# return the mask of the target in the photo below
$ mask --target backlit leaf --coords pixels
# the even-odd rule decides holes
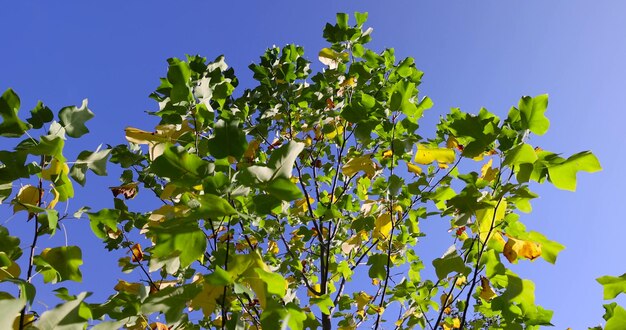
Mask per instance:
[[[31,185],[27,185],[20,188],[20,189],[16,196],[13,208],[13,213],[17,213],[19,211],[23,210],[27,210],[27,205],[36,206],[39,202],[41,197],[42,191],[36,187]]]
[[[525,127],[535,134],[540,135],[545,134],[549,128],[550,124],[549,120],[544,116],[548,103],[548,94],[544,94],[534,97],[526,96],[521,99],[518,106],[521,115],[522,123]]]
[[[41,254],[35,256],[34,261],[37,271],[42,273],[45,283],[55,283],[68,280],[79,282],[82,282],[82,275],[78,267],[83,264],[82,257],[82,253],[79,247],[75,246],[62,246],[64,247],[48,248],[42,250]]]
[[[372,237],[375,238],[387,239],[392,229],[392,219],[390,213],[382,213],[375,221],[375,227],[373,232]]]
[[[506,258],[512,263],[516,263],[519,258],[525,258],[531,260],[531,261],[541,256],[541,245],[535,242],[517,239],[512,237],[509,237],[507,242],[504,247],[503,253]]]
[[[603,276],[595,280],[602,285],[604,290],[604,294],[603,299],[607,300],[616,298],[620,293],[626,293],[626,274],[617,277],[613,276]]]
[[[352,176],[357,173],[361,171],[365,172],[367,177],[371,178],[375,175],[376,171],[376,164],[371,156],[372,155],[362,155],[364,156],[359,156],[351,158],[342,168],[343,174],[347,176]]]
[[[549,180],[558,188],[566,190],[575,191],[576,187],[576,175],[578,171],[584,171],[590,173],[596,172],[602,169],[600,164],[595,155],[588,151],[585,151],[571,156],[566,160],[560,164],[548,166]]]
[[[436,161],[441,164],[449,164],[454,162],[455,158],[455,154],[454,150],[447,148],[430,147],[423,144],[418,144],[417,151],[413,161],[419,164],[428,165]]]

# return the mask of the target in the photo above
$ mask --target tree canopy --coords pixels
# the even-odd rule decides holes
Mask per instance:
[[[566,156],[531,145],[528,137],[548,132],[548,95],[524,96],[502,118],[482,107],[476,114],[454,109],[440,118],[432,133],[419,124],[434,102],[418,92],[423,74],[412,58],[396,59],[393,48],[377,52],[367,48],[373,29],[364,27],[368,14],[355,13],[352,25],[347,14],[338,14],[336,24],[327,24],[322,32],[329,45],[316,55],[325,68],[313,73],[303,48],[293,44],[268,49],[248,68],[254,72],[255,86],[239,91],[236,74],[221,55],[211,62],[200,56],[167,59],[167,73],[150,97],[157,102],[157,127],[129,127],[125,130],[126,144],[83,151],[71,162],[63,155],[66,143],[77,145],[94,115],[86,100],[81,105],[62,108],[56,115],[42,101],[23,119],[18,115],[21,100],[11,88],[0,97],[0,136],[17,143],[10,150],[0,150],[0,202],[32,229],[30,237],[15,237],[0,225],[0,279],[8,289],[0,293],[0,328],[33,329],[118,329],[270,328],[315,329],[354,329],[358,327],[450,329],[533,329],[550,323],[553,312],[535,303],[534,283],[517,275],[509,265],[539,259],[554,264],[563,246],[540,233],[527,230],[523,223],[536,195],[530,188],[548,182],[560,189],[575,191],[577,172],[599,172],[601,164],[589,150]],[[106,250],[125,250],[127,255],[119,260],[120,272],[135,274],[136,281],[119,281],[105,302],[90,301],[88,292],[72,293],[71,285],[54,290],[63,303],[44,312],[32,308],[37,291],[31,280],[40,275],[46,285],[81,280],[81,246],[45,246],[42,236],[57,235],[62,223],[74,217],[87,222]],[[119,185],[111,187],[115,208],[69,210],[58,205],[74,198],[76,184],[85,186],[89,172],[106,177],[108,164],[122,168]],[[441,238],[450,247],[438,258],[420,255],[415,251],[426,234]],[[624,275],[597,279],[605,288],[605,299],[612,299],[626,290]],[[626,311],[614,303],[606,306],[606,329],[616,329],[626,318]],[[128,202],[140,193],[153,199],[149,212],[137,210]],[[443,233],[422,232],[419,225],[424,221],[445,222],[449,229]]]

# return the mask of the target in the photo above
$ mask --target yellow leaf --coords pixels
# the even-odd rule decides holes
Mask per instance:
[[[190,309],[197,310],[202,309],[203,314],[206,318],[210,316],[221,301],[219,302],[216,300],[223,295],[224,291],[224,286],[216,285],[212,285],[208,283],[204,282],[203,277],[199,277],[195,282],[199,282],[202,283],[202,291],[197,295],[193,298],[189,304]]]
[[[493,159],[490,159],[486,164],[482,166],[481,171],[481,177],[482,179],[490,182],[494,180],[497,176],[498,170],[497,168],[492,168]]]
[[[373,238],[377,238],[386,239],[390,233],[392,228],[392,219],[390,213],[384,213],[379,216],[375,221],[375,227],[372,236]]]
[[[319,52],[318,57],[319,61],[325,65],[329,66],[330,69],[336,69],[339,63],[345,61],[349,60],[349,54],[343,52],[339,53],[329,48],[324,48]]]
[[[453,329],[457,329],[460,328],[461,324],[460,319],[457,317],[452,320],[452,325]]]
[[[383,158],[389,158],[393,155],[393,151],[391,150],[387,150],[383,152],[382,155]]]
[[[248,145],[248,146],[245,152],[244,151],[244,156],[247,160],[252,161],[256,157],[257,149],[258,151],[260,145],[260,141],[256,140],[252,140]]]
[[[35,314],[33,313],[28,313],[27,315],[26,313],[22,323],[23,327],[20,327],[20,322],[21,316],[19,313],[16,317],[13,324],[13,329],[16,330],[31,328],[30,327],[35,320]]]
[[[361,291],[355,296],[355,301],[357,305],[357,314],[361,315],[362,317],[365,313],[365,309],[364,311],[365,306],[371,302],[372,296],[371,296],[366,293],[362,291]]]
[[[279,249],[278,244],[274,241],[270,240],[268,243],[268,247],[267,251],[273,253],[273,254],[277,254],[279,253]]]
[[[313,285],[313,289],[317,292],[321,292],[321,285],[318,283]],[[318,297],[315,293],[310,290],[307,290],[307,295],[310,297]]]
[[[455,154],[454,150],[447,148],[430,147],[426,145],[419,144],[417,150],[414,160],[417,164],[428,165],[436,161],[440,164],[446,164],[453,163],[455,159]]]
[[[371,178],[375,175],[376,171],[376,165],[370,155],[364,155],[355,157],[354,157],[347,162],[342,168],[343,173],[347,176],[351,176],[361,171],[365,172],[366,175]]]
[[[308,204],[306,199],[304,198],[295,201],[292,209],[291,210],[291,214],[294,215],[298,215],[306,213],[308,210]],[[315,201],[313,198],[309,197],[308,200],[311,204]]]
[[[43,179],[55,182],[57,178],[60,174],[65,174],[69,173],[69,167],[66,162],[61,162],[54,157],[47,168],[42,169],[41,174],[40,174]]]
[[[344,129],[343,125],[335,124],[334,127],[335,129],[328,133],[325,133],[324,135],[326,139],[331,139],[335,138],[338,134],[342,134],[344,130]]]
[[[158,322],[154,322],[150,324],[150,329],[153,330],[169,330],[169,327],[165,324]]]
[[[407,162],[406,164],[409,172],[413,173],[417,175],[419,175],[422,173],[422,169],[418,166]]]
[[[131,257],[131,261],[135,262],[139,262],[143,260],[143,256],[144,256],[143,252],[139,243],[135,243],[131,248],[131,252],[132,256]]]
[[[172,195],[175,191],[177,187],[173,184],[171,183],[167,183],[164,187],[162,192],[160,196],[161,199],[168,199],[172,198]]]
[[[492,290],[489,280],[486,277],[482,276],[481,277],[481,291],[480,296],[483,300],[489,301],[495,297],[498,295]]]
[[[343,252],[346,254],[348,254],[357,247],[361,245],[362,241],[362,235],[358,234],[351,237],[343,243],[341,247]]]
[[[503,252],[504,256],[512,263],[516,263],[518,258],[525,258],[531,260],[531,261],[541,256],[542,252],[541,245],[535,242],[518,239],[511,237],[509,237],[507,242],[504,247]]]
[[[136,128],[130,127],[125,128],[125,136],[128,141],[137,144],[148,144],[158,142],[163,143],[171,141],[167,136],[160,134],[157,132],[150,132],[146,131]]]
[[[484,242],[492,226],[492,221],[494,228],[503,219],[506,213],[507,203],[504,197],[500,202],[498,206],[497,211],[493,207],[481,209],[476,211],[476,220],[478,227],[480,239]],[[495,211],[495,217],[493,216]]]
[[[169,219],[176,217],[181,217],[185,215],[189,209],[186,205],[162,205],[159,209],[152,211],[149,220],[152,221],[161,221]]]
[[[309,136],[307,136],[304,141],[306,147],[308,147],[312,145],[313,141],[313,139]]]
[[[454,296],[451,294],[449,295],[445,293],[443,293],[440,298],[441,304],[444,307],[449,307],[454,301]]]
[[[41,190],[34,186],[30,185],[26,185],[21,188],[15,198],[15,203],[13,209],[14,214],[22,210],[28,210],[23,204],[35,206],[39,203],[41,196]]]
[[[446,142],[446,146],[447,148],[452,149],[458,148],[459,145],[457,139],[453,136],[449,136]]]
[[[20,274],[21,274],[21,270],[18,264],[13,261],[12,260],[10,265],[5,267],[0,267],[0,281],[7,279],[18,278],[19,278]]]
[[[342,87],[352,87],[356,86],[357,79],[355,77],[351,77],[349,78],[344,80],[340,85]]]
[[[144,287],[144,285],[140,283],[130,283],[123,280],[119,280],[117,285],[115,285],[114,290],[118,291],[119,292],[127,292],[133,294],[138,295],[140,294],[140,290]]]
[[[48,203],[47,208],[48,209],[54,209],[54,208],[58,202],[60,197],[60,195],[56,189],[54,188],[52,188],[53,199]]]
[[[467,279],[466,276],[458,276],[455,281],[455,285],[459,287],[465,285],[463,284],[467,283]]]

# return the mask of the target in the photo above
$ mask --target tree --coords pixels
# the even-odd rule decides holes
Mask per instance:
[[[397,61],[391,48],[378,53],[366,48],[372,29],[362,29],[368,14],[355,13],[356,25],[350,25],[347,14],[338,14],[336,25],[326,24],[323,35],[330,45],[317,55],[326,68],[314,75],[301,47],[293,45],[268,49],[251,68],[258,85],[235,94],[239,81],[221,56],[211,62],[199,56],[168,60],[167,74],[151,97],[158,102],[159,125],[153,129],[128,127],[125,134],[129,144],[80,153],[71,167],[63,155],[66,138],[79,138],[88,132],[85,122],[94,116],[87,106],[61,108],[56,121],[51,110],[40,102],[25,122],[18,117],[19,97],[10,89],[0,98],[0,135],[11,139],[27,136],[10,151],[0,151],[0,200],[24,219],[24,226],[34,226],[27,251],[20,249],[20,240],[0,226],[0,280],[15,285],[15,292],[3,292],[0,301],[0,328],[84,328],[89,322],[95,329],[262,328],[355,328],[364,324],[378,328],[532,328],[550,324],[552,312],[534,303],[534,283],[517,275],[506,265],[541,258],[553,264],[563,246],[536,232],[526,230],[519,213],[531,212],[531,182],[550,182],[559,189],[574,190],[578,171],[595,172],[602,168],[594,155],[586,150],[566,158],[527,143],[530,134],[543,135],[548,131],[547,95],[522,97],[503,119],[483,108],[475,115],[456,109],[441,117],[434,133],[426,139],[419,121],[434,102],[417,94],[422,75],[411,57]],[[39,315],[32,305],[35,294],[32,278],[40,273],[45,283],[81,280],[81,249],[77,245],[38,249],[41,236],[54,235],[62,221],[72,217],[85,219],[108,250],[126,250],[128,256],[119,260],[122,271],[137,274],[138,282],[120,281],[104,303],[87,302],[88,293],[73,295],[65,287],[55,290],[64,303]],[[84,185],[88,171],[105,176],[107,162],[122,167],[121,184],[112,188],[115,208],[58,214],[57,204],[74,197],[73,183]],[[443,256],[426,262],[414,249],[426,234],[419,229],[421,221],[449,221],[450,234],[434,232],[452,245]],[[155,204],[150,212],[134,211],[127,202],[139,193],[152,195]],[[37,129],[46,132],[35,140]],[[20,263],[28,269],[22,277]]]

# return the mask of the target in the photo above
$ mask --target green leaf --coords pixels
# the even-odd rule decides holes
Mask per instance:
[[[121,211],[116,209],[103,209],[99,211],[92,213],[87,213],[88,217],[90,221],[90,226],[95,235],[100,238],[103,239],[107,237],[107,228],[108,228],[115,233],[118,229],[117,227]]]
[[[218,286],[223,286],[233,284],[233,279],[230,273],[218,266],[217,265],[213,273],[209,274],[204,278],[205,282],[211,285]]]
[[[52,111],[40,101],[39,101],[35,107],[35,108],[30,111],[32,117],[26,120],[36,129],[43,127],[43,124],[50,122],[55,118]]]
[[[60,110],[59,115],[60,122],[65,129],[66,134],[71,137],[76,138],[80,137],[89,132],[84,123],[94,117],[94,115],[92,111],[88,109],[87,104],[88,102],[86,98],[82,103],[81,107],[79,108],[75,106],[64,107],[64,108]]]
[[[519,145],[507,152],[504,160],[503,165],[509,165],[516,166],[521,164],[530,163],[534,163],[537,159],[537,155],[533,147],[528,144],[524,143]]]
[[[169,95],[171,102],[176,103],[183,101],[188,101],[192,99],[191,89],[189,85],[190,82],[191,72],[189,64],[176,58],[167,59],[169,64],[167,75],[167,79],[171,84],[171,90]]]
[[[386,268],[385,268],[387,261],[387,255],[383,254],[375,254],[368,257],[367,265],[370,265],[370,268],[368,272],[369,277],[373,279],[376,278],[380,279],[384,279],[386,275]]]
[[[237,212],[228,202],[228,201],[218,196],[210,194],[205,194],[197,197],[197,199],[200,203],[200,206],[194,210],[194,215],[200,218],[214,218],[228,216],[237,214]]]
[[[17,115],[20,107],[20,100],[17,94],[11,89],[7,89],[0,98],[0,115],[3,120],[0,124],[0,136],[11,137],[21,137],[28,129],[28,125],[19,119]]]
[[[208,140],[209,153],[218,159],[225,158],[229,156],[233,157],[238,160],[245,153],[248,144],[246,138],[245,133],[239,126],[239,122],[235,121],[228,123],[221,119],[216,122],[214,130],[215,136]]]
[[[167,259],[173,257],[178,257],[180,261],[180,267],[186,267],[203,256],[207,246],[206,237],[195,221],[181,221],[181,219],[173,219],[150,227],[150,236],[154,238],[154,246],[151,251],[154,258],[161,259]]]
[[[91,294],[84,292],[77,296],[75,300],[69,301],[50,310],[43,313],[39,319],[34,325],[38,330],[81,330],[85,329],[87,322],[83,311],[81,311],[81,305],[84,299]]]
[[[61,162],[65,162],[66,160],[62,153],[64,146],[64,141],[61,137],[57,136],[49,135],[41,136],[39,143],[32,147],[27,150],[30,154],[36,155],[40,155],[51,156],[55,158]]]
[[[202,286],[195,284],[191,284],[181,286],[164,288],[155,293],[148,296],[141,306],[141,312],[145,314],[158,313],[163,313],[167,322],[172,323],[180,319],[182,315],[183,310],[187,307],[187,303],[195,297],[202,291]]]
[[[20,247],[20,239],[17,237],[9,235],[9,231],[4,226],[0,226],[0,252],[4,252],[12,260],[16,260],[22,255],[22,251]]]
[[[27,302],[32,305],[34,301],[36,294],[36,289],[34,285],[30,283],[25,280],[17,278],[9,278],[2,280],[5,282],[9,282],[13,283],[19,287],[20,293],[20,299]]]
[[[549,263],[554,264],[556,261],[558,253],[563,250],[565,246],[557,242],[549,240],[543,235],[535,231],[531,231],[528,235],[528,240],[536,242],[541,244],[541,257]]]
[[[0,302],[0,329],[13,329],[13,325],[16,318],[19,318],[20,312],[25,305],[27,301],[19,299],[2,299]]]
[[[272,178],[282,177],[283,178],[290,179],[292,175],[294,164],[297,157],[302,151],[304,148],[304,143],[299,142],[289,141],[288,143],[273,151],[268,162],[268,166],[274,170]]]
[[[42,273],[45,283],[55,283],[67,280],[70,280],[78,282],[82,282],[82,275],[78,267],[83,264],[82,257],[82,253],[79,247],[75,246],[63,246],[65,247],[48,248],[44,249],[41,254],[34,257],[34,262],[37,271]]]
[[[615,308],[613,309],[611,317],[607,319],[604,330],[621,330],[623,329],[625,324],[626,324],[626,310],[620,306],[615,306]]]
[[[286,293],[286,289],[287,287],[285,279],[280,274],[272,272],[267,271],[262,268],[256,268],[255,270],[260,279],[265,283],[266,289],[268,294],[272,295],[276,295],[280,297],[284,297]]]
[[[151,166],[151,170],[158,176],[168,178],[173,182],[179,183],[183,186],[192,186],[197,184],[205,177],[209,175],[209,163],[194,154],[190,154],[182,147],[171,146],[165,148],[164,153],[155,159]]]
[[[544,116],[548,103],[548,94],[543,94],[535,97],[525,96],[521,98],[518,106],[521,116],[523,128],[528,129],[535,134],[542,135],[546,133],[549,128],[550,124],[549,120]]]
[[[30,175],[27,166],[24,164],[28,155],[22,151],[11,152],[3,150],[0,150],[0,182],[12,184],[13,181],[20,178],[28,178]]]
[[[304,196],[302,192],[295,183],[294,184],[291,180],[280,177],[271,181],[271,182],[262,188],[271,195],[281,200],[286,201],[290,201],[302,198]]]
[[[626,273],[618,277],[610,276],[603,276],[596,279],[604,288],[604,294],[603,299],[608,300],[613,299],[621,293],[626,293]]]
[[[88,169],[92,170],[96,175],[103,176],[107,176],[106,167],[108,157],[111,152],[111,149],[99,150],[99,147],[95,152],[87,151],[82,151],[78,156],[76,161],[70,171],[70,176],[82,186],[84,186],[86,173]]]
[[[461,257],[455,251],[451,253],[446,253],[442,258],[438,258],[434,259],[432,263],[435,269],[436,274],[440,280],[445,278],[451,273],[467,274],[469,272],[469,268],[467,268]]]
[[[289,329],[300,330],[304,329],[304,322],[307,318],[306,314],[300,309],[300,307],[293,303],[289,303],[284,306],[276,302],[271,301],[261,315],[261,327],[269,329]]]
[[[596,172],[602,169],[598,159],[589,151],[585,151],[573,155],[560,164],[548,166],[549,179],[557,188],[566,190],[575,191],[576,187],[576,175],[578,171],[584,171],[590,173]]]

